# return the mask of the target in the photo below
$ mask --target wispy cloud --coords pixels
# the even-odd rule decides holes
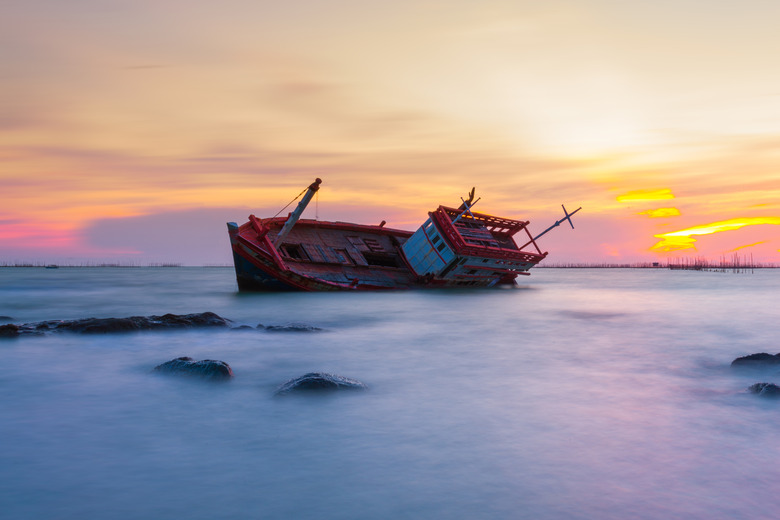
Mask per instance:
[[[648,210],[638,213],[640,215],[646,215],[651,218],[666,218],[670,217],[679,216],[681,212],[676,208],[670,207],[668,208],[660,208],[656,209]]]
[[[670,189],[660,189],[656,190],[638,190],[630,191],[616,197],[618,202],[652,202],[660,200],[665,200],[674,199],[675,197]]]
[[[674,251],[695,248],[695,244],[696,240],[693,236],[706,235],[728,231],[738,230],[746,226],[750,226],[767,224],[774,225],[780,225],[780,217],[757,217],[753,218],[739,218],[707,224],[695,226],[674,232],[659,234],[654,237],[662,239],[650,249],[660,251]]]
[[[770,242],[766,240],[762,241],[761,241],[736,247],[726,252],[735,252],[744,249],[757,246],[763,244]]]

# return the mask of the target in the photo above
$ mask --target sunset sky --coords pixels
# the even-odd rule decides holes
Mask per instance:
[[[323,187],[304,217],[374,223],[386,220],[389,227],[414,230],[438,204],[457,205],[473,185],[481,199],[475,210],[530,221],[537,233],[562,216],[561,205],[584,208],[575,217],[575,230],[562,226],[539,242],[552,262],[631,262],[695,256],[752,255],[756,261],[780,263],[780,2],[757,0],[557,1],[428,0],[362,1],[168,0],[7,0],[0,8],[0,262],[176,262],[191,265],[228,264],[231,260],[225,222],[273,215],[318,176]]]

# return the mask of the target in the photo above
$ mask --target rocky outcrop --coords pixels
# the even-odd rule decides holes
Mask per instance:
[[[747,389],[752,393],[757,394],[762,397],[775,398],[780,398],[780,387],[772,383],[761,382],[752,385]]]
[[[780,365],[780,354],[773,355],[766,353],[758,353],[736,358],[731,364],[732,367],[749,368],[760,368],[770,366]]]
[[[231,368],[226,362],[208,359],[199,361],[195,361],[190,357],[180,357],[156,366],[153,370],[158,373],[171,374],[186,376],[194,376],[211,380],[227,380],[233,377],[233,373]]]
[[[345,390],[364,390],[368,387],[362,382],[337,375],[325,373],[316,372],[314,373],[308,373],[300,377],[290,380],[279,386],[276,391],[276,395],[287,395],[293,393],[308,393],[329,392]]]
[[[232,330],[261,330],[271,332],[319,332],[326,329],[303,323],[293,323],[266,326],[259,324],[254,328],[247,325],[234,326],[230,320],[223,318],[212,312],[205,312],[182,315],[172,314],[145,316],[136,316],[117,318],[89,318],[73,320],[55,320],[27,323],[19,325],[13,324],[0,325],[0,338],[16,337],[22,335],[39,335],[52,332],[68,332],[84,334],[99,334],[132,332],[136,331],[212,327],[232,328]]]
[[[147,330],[156,330],[213,327],[230,327],[230,321],[212,312],[204,312],[184,315],[168,314],[160,316],[137,316],[122,318],[89,318],[74,320],[54,320],[17,325],[11,324],[0,326],[0,337],[11,337],[21,335],[31,335],[49,332],[69,332],[87,334],[97,334],[129,332]]]

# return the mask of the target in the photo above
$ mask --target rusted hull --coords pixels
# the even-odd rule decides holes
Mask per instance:
[[[233,254],[238,287],[240,291],[265,292],[273,292],[296,291],[300,289],[283,282],[275,275],[263,270],[250,260],[246,258],[234,249]]]
[[[228,226],[238,286],[240,291],[270,292],[293,291],[343,291],[404,289],[419,286],[415,275],[402,263],[395,267],[382,266],[340,265],[302,261],[297,262],[288,258],[282,260],[271,245],[267,237],[257,240],[257,234],[244,226],[238,227],[231,223]],[[338,232],[342,234],[353,233],[370,234],[371,226],[356,226],[352,228],[345,224],[338,223]],[[391,230],[385,230],[377,227],[376,236],[394,236]],[[394,240],[404,240],[408,232],[401,232]]]

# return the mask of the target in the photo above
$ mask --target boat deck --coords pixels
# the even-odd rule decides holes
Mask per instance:
[[[299,275],[334,283],[351,285],[358,282],[362,285],[393,288],[413,285],[416,277],[405,265],[398,248],[411,236],[410,232],[367,226],[358,227],[353,224],[324,223],[300,221],[277,248],[288,269]],[[275,226],[268,232],[269,239],[273,242],[280,228]]]

